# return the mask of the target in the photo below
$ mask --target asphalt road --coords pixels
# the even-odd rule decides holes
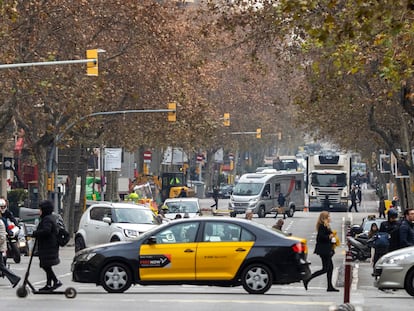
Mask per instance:
[[[344,303],[344,292],[341,268],[344,262],[346,247],[343,243],[337,250],[334,259],[335,270],[334,279],[340,293],[326,293],[326,277],[322,276],[313,280],[306,292],[301,283],[297,283],[280,286],[274,286],[264,295],[250,295],[245,292],[242,287],[226,288],[205,286],[134,286],[124,294],[108,294],[103,289],[92,284],[83,284],[71,282],[70,266],[74,252],[73,246],[61,248],[61,264],[57,266],[55,270],[64,284],[63,288],[73,286],[78,292],[76,299],[68,299],[61,295],[36,295],[30,294],[25,298],[17,298],[16,289],[12,288],[6,279],[0,279],[1,310],[37,310],[41,311],[56,310],[139,310],[180,310],[184,311],[205,310],[226,310],[249,311],[256,309],[273,311],[277,308],[282,308],[286,311],[331,310]],[[391,310],[396,307],[403,311],[412,309],[413,298],[404,291],[382,292],[373,287],[373,279],[370,274],[372,269],[368,261],[363,263],[354,263],[353,278],[350,295],[351,304],[358,310]],[[314,227],[318,213],[298,212],[293,217],[285,220],[284,230],[298,236],[307,238],[312,271],[320,269],[321,265],[319,257],[313,254],[316,234]],[[377,201],[371,189],[363,192],[363,202],[359,213],[332,213],[332,228],[337,229],[344,242],[343,225],[348,218],[353,223],[360,223],[363,217],[376,211]],[[44,272],[38,267],[38,259],[34,257],[29,279],[35,287],[42,287],[45,282]],[[11,268],[19,275],[24,276],[28,265],[29,257],[23,257],[20,264],[11,263]],[[252,220],[271,226],[276,220],[269,216],[263,219],[256,218]],[[227,200],[219,200],[219,210],[223,211],[224,216],[227,204]],[[202,207],[207,207],[213,203],[210,198],[200,200]]]

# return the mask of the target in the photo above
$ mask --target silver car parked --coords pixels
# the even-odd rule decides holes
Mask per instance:
[[[414,296],[414,246],[400,249],[386,254],[378,260],[375,266],[373,274],[375,278],[374,286],[381,290],[390,289],[405,289],[409,295]]]

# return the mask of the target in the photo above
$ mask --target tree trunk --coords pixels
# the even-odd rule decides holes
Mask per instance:
[[[410,207],[408,206],[413,206],[414,201],[413,198],[413,194],[411,190],[411,181],[414,176],[413,167],[413,162],[411,150],[412,150],[411,142],[410,138],[412,135],[412,131],[410,127],[411,121],[411,117],[403,113],[401,125],[402,137],[404,149],[407,153],[407,156],[405,157],[404,164],[407,168],[410,178],[408,179],[403,179],[401,183],[401,194],[399,191],[400,204],[402,211],[406,211],[404,210]]]
[[[47,174],[45,173],[42,174],[41,172],[45,172],[47,171],[46,167],[47,161],[47,152],[48,148],[41,145],[34,145],[33,150],[33,151],[38,167],[39,174],[38,175],[38,189],[39,201],[47,199],[47,187],[46,189],[47,181]]]
[[[63,216],[66,228],[70,234],[75,233],[77,230],[80,217],[77,217],[81,208],[81,202],[76,202],[76,183],[78,175],[81,157],[81,148],[83,148],[79,145],[73,149],[73,165],[70,170],[68,176],[68,180],[66,184],[66,191],[63,197]]]
[[[106,182],[107,180],[106,189],[105,200],[107,200],[113,202],[118,202],[120,199],[118,193],[118,172],[116,171],[109,171],[105,173],[106,177]]]

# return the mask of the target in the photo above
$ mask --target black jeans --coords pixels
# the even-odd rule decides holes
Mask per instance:
[[[50,285],[52,285],[52,280],[54,285],[56,283],[58,282],[57,278],[53,271],[51,266],[47,266],[49,267],[42,267],[43,269],[46,273],[47,283],[45,284]]]
[[[309,279],[309,281],[314,278],[324,274],[326,273],[327,275],[327,282],[328,286],[327,287],[328,289],[333,288],[332,279],[333,272],[333,268],[332,255],[319,255],[322,261],[322,269],[317,271],[313,273]]]
[[[354,207],[355,211],[358,212],[357,205],[356,201],[351,201],[351,204],[349,208],[349,212],[353,211],[352,210],[352,207]]]

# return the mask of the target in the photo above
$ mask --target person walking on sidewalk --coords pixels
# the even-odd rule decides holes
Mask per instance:
[[[404,219],[403,219],[399,228],[399,247],[401,248],[405,247],[414,246],[414,210],[413,208],[409,208],[405,210],[404,215]]]
[[[9,280],[13,287],[13,288],[16,287],[19,282],[21,278],[8,269],[7,268],[4,262],[3,257],[4,256],[6,256],[7,246],[7,235],[6,228],[3,221],[0,218],[0,272]]]
[[[307,279],[303,280],[304,287],[307,291],[309,282],[314,278],[327,273],[327,292],[338,292],[339,290],[335,288],[332,283],[333,267],[333,263],[332,258],[335,252],[334,250],[334,246],[337,242],[335,236],[335,235],[330,226],[330,215],[328,211],[322,211],[319,216],[316,226],[317,234],[316,245],[314,253],[320,256],[322,263],[322,269],[315,272]]]
[[[358,186],[356,190],[356,194],[358,203],[359,203],[359,207],[362,208],[362,191],[360,186]]]
[[[381,196],[379,202],[378,213],[379,211],[379,218],[383,217],[384,219],[386,218],[385,213],[386,208],[385,203],[384,196]]]
[[[378,245],[375,249],[373,260],[373,267],[376,263],[382,256],[391,251],[397,250],[399,247],[399,241],[395,241],[392,237],[399,229],[399,225],[398,214],[397,210],[393,208],[389,208],[387,215],[388,219],[386,221],[382,222],[379,228],[378,232],[386,233],[388,236],[388,244],[384,245]]]

